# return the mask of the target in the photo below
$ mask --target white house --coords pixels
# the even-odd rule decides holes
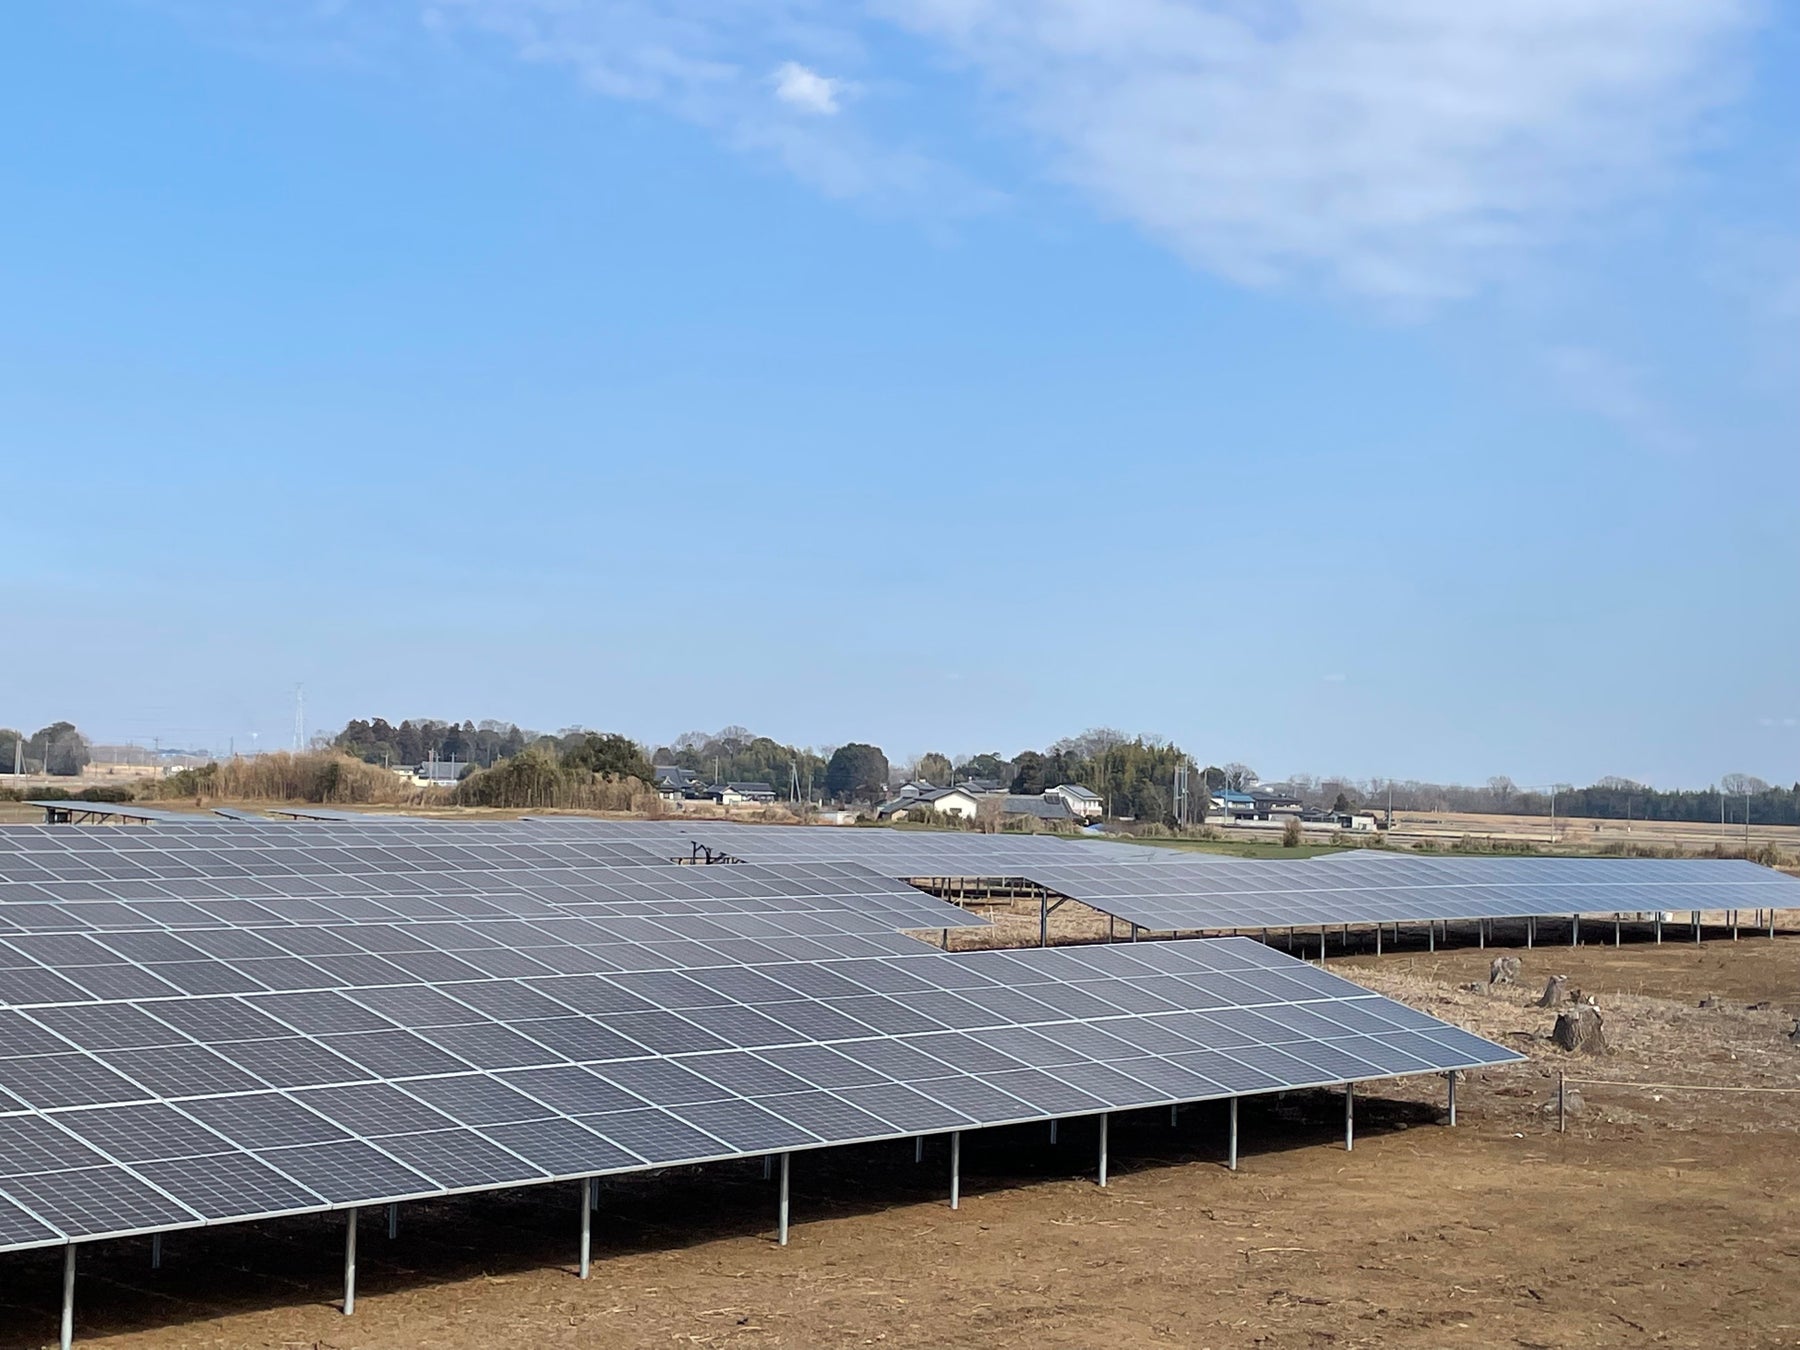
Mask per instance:
[[[1103,815],[1103,802],[1100,796],[1091,790],[1078,784],[1067,783],[1045,789],[1042,795],[1047,798],[1057,798],[1064,802],[1071,816],[1079,820],[1097,819]]]
[[[979,800],[977,796],[961,787],[945,788],[922,788],[909,784],[902,794],[877,808],[877,817],[884,819],[905,819],[909,813],[927,809],[944,815],[973,820],[977,815]]]

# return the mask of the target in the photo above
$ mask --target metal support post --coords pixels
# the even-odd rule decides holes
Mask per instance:
[[[780,1181],[778,1215],[778,1245],[788,1245],[789,1235],[790,1189],[790,1154],[784,1151],[780,1155]]]
[[[1615,918],[1615,948],[1621,947],[1621,938],[1622,922],[1621,917],[1616,915]]]
[[[1732,941],[1739,941],[1739,931],[1740,911],[1733,909],[1731,915]]]
[[[1175,1128],[1178,1124],[1178,1116],[1179,1104],[1172,1104],[1170,1107],[1170,1127]]]
[[[1533,947],[1535,938],[1535,916],[1527,916],[1527,941],[1526,943],[1528,950]]]
[[[1103,1188],[1108,1185],[1108,1143],[1109,1113],[1102,1113],[1099,1118],[1098,1167],[1098,1185]]]
[[[1382,925],[1378,922],[1375,926],[1375,954],[1379,957],[1382,953]]]
[[[1322,924],[1319,929],[1320,945],[1320,953],[1319,962],[1322,967],[1326,962],[1326,927]]]
[[[1447,1087],[1448,1125],[1454,1127],[1457,1122],[1457,1099],[1456,1095],[1457,1081],[1457,1075],[1454,1070],[1446,1073]]]
[[[390,1203],[387,1207],[387,1239],[392,1240],[397,1239],[398,1221],[398,1204]]]
[[[1692,913],[1693,917],[1692,925],[1693,933],[1693,937],[1695,944],[1699,944],[1701,940],[1701,932],[1700,911],[1695,909]]]
[[[1571,938],[1570,943],[1571,947],[1575,947],[1579,944],[1580,922],[1580,918],[1579,914],[1574,914],[1572,918]]]
[[[62,1296],[59,1343],[62,1350],[70,1350],[73,1338],[73,1316],[76,1250],[75,1244],[71,1242],[65,1248],[63,1267]]]
[[[1662,912],[1660,909],[1655,912],[1653,928],[1655,941],[1656,945],[1661,945],[1662,941]]]
[[[153,1234],[151,1241],[151,1266],[153,1270],[160,1269],[162,1264],[162,1234]]]
[[[578,1277],[584,1280],[589,1278],[591,1262],[591,1235],[593,1178],[584,1178],[580,1184],[580,1209],[579,1262]]]
[[[1428,951],[1434,953],[1436,941],[1436,925],[1435,921],[1428,921],[1427,925],[1428,929]]]
[[[1040,895],[1040,947],[1048,947],[1048,907],[1047,890]]]
[[[1558,1125],[1558,1132],[1566,1132],[1567,1112],[1566,1083],[1563,1071],[1559,1071],[1557,1091]]]
[[[915,1136],[915,1165],[923,1162],[923,1150],[924,1136]]]
[[[1227,1164],[1228,1170],[1238,1170],[1239,1110],[1239,1099],[1235,1096],[1229,1099],[1229,1127]]]
[[[1345,1148],[1347,1152],[1353,1150],[1354,1126],[1354,1084],[1349,1082],[1345,1086],[1344,1109],[1344,1132]]]
[[[345,1316],[353,1314],[355,1302],[357,1225],[360,1211],[353,1207],[347,1211],[344,1268],[344,1292],[342,1310]]]
[[[1767,914],[1768,922],[1768,926],[1767,930],[1768,936],[1772,941],[1775,936],[1775,911],[1773,907],[1770,907]]]
[[[960,1208],[960,1173],[961,1131],[952,1131],[951,1136],[951,1168],[950,1191],[950,1207],[953,1211]]]
[[[1052,1145],[1058,1144],[1058,1120],[1052,1119],[1049,1123],[1049,1138]]]
[[[762,1177],[765,1181],[770,1180],[772,1176],[773,1160],[773,1155],[765,1154],[762,1159]]]

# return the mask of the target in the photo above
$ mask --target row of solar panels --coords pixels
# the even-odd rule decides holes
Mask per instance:
[[[11,867],[0,852],[0,878],[75,879],[92,853],[119,850],[144,859],[145,876],[158,875],[150,855],[170,855],[162,872],[180,875],[194,839],[255,875],[315,872],[476,871],[506,861],[532,869],[548,862],[609,867],[661,863],[699,843],[717,856],[773,863],[854,863],[890,877],[939,878],[978,876],[1026,881],[1093,906],[1146,930],[1179,931],[1508,918],[1547,914],[1602,915],[1800,906],[1800,882],[1754,864],[1727,861],[1554,858],[1434,858],[1361,850],[1303,862],[1257,861],[1047,838],[675,822],[606,822],[574,818],[531,819],[494,825],[460,826],[440,822],[360,819],[242,831],[219,824],[190,823],[147,831],[42,831],[41,835],[105,840],[68,848],[77,858],[46,859],[62,842],[12,845],[42,871]]]
[[[1511,1053],[1249,942],[944,955],[893,931],[971,922],[956,908],[849,864],[690,868],[582,865],[514,842],[546,836],[536,828],[354,823],[311,827],[155,826],[146,831],[0,830],[0,1021],[0,1246],[25,1246],[615,1171],[1509,1061]],[[44,860],[75,855],[94,875],[67,876]],[[283,841],[274,852],[235,841],[273,832]],[[404,849],[435,851],[443,867],[424,867]]]

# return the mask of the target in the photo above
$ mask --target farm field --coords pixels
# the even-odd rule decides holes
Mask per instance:
[[[1734,823],[1702,822],[1650,822],[1557,817],[1553,839],[1558,848],[1588,852],[1611,844],[1698,851],[1718,846],[1734,851],[1743,849],[1745,835],[1741,813]],[[1466,837],[1547,844],[1552,842],[1551,823],[1546,816],[1408,812],[1397,811],[1389,838],[1398,844],[1425,840],[1448,842]],[[1800,827],[1753,824],[1749,835],[1752,849],[1771,843],[1788,853],[1800,853]]]
[[[1241,1171],[1223,1169],[1223,1107],[1115,1119],[1110,1187],[1093,1185],[1094,1127],[1067,1123],[1055,1147],[1042,1129],[990,1131],[965,1138],[963,1209],[948,1211],[943,1141],[917,1166],[906,1144],[796,1156],[792,1245],[773,1245],[774,1191],[753,1162],[611,1184],[603,1190],[593,1279],[573,1277],[576,1196],[565,1186],[405,1207],[397,1241],[385,1240],[379,1211],[365,1215],[356,1316],[337,1313],[341,1222],[315,1218],[169,1237],[162,1271],[149,1271],[146,1242],[107,1243],[82,1255],[79,1343],[149,1350],[208,1347],[648,1347],[989,1346],[1126,1347],[1791,1346],[1800,1341],[1793,1207],[1800,1198],[1800,1096],[1591,1088],[1567,1135],[1545,1111],[1559,1067],[1588,1077],[1729,1087],[1800,1087],[1800,1050],[1785,1038],[1800,1010],[1800,939],[1524,951],[1520,987],[1472,993],[1494,953],[1471,950],[1333,961],[1338,972],[1530,1054],[1530,1062],[1464,1081],[1457,1128],[1442,1125],[1443,1085],[1437,1078],[1368,1084],[1358,1104],[1355,1153],[1342,1152],[1342,1098],[1324,1093],[1245,1101]],[[1527,1006],[1549,973],[1563,973],[1599,998],[1615,1053],[1602,1060],[1570,1060],[1542,1041],[1553,1014]],[[0,1350],[41,1346],[55,1326],[57,1256],[14,1256],[0,1304]]]

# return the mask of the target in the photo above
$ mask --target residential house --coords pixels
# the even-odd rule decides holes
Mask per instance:
[[[1074,818],[1084,821],[1102,817],[1104,806],[1101,796],[1079,784],[1067,783],[1044,789],[1044,798],[1056,798],[1063,801]]]
[[[1077,819],[1063,798],[1047,794],[1041,795],[1006,794],[1002,806],[1002,817],[1030,817],[1046,825],[1072,825]]]
[[[1288,793],[1270,789],[1257,789],[1252,794],[1255,806],[1255,818],[1261,820],[1271,820],[1277,816],[1300,815],[1303,805],[1298,798]]]
[[[972,820],[976,817],[979,804],[979,797],[962,787],[936,788],[908,783],[896,797],[878,806],[876,814],[878,819],[906,819],[910,814],[929,810],[943,815]]]
[[[725,784],[729,790],[737,794],[742,801],[760,804],[773,804],[777,798],[775,790],[770,784],[762,782],[735,782]]]
[[[697,794],[702,786],[699,776],[693,771],[676,766],[653,766],[656,787],[660,797],[667,802],[678,802]]]
[[[466,761],[452,760],[442,761],[433,760],[413,767],[408,771],[417,785],[430,787],[454,787],[464,774],[470,771],[472,766]]]
[[[1256,818],[1256,799],[1252,793],[1230,789],[1221,788],[1212,790],[1210,797],[1210,809],[1212,813],[1223,815],[1232,820],[1252,820]]]

